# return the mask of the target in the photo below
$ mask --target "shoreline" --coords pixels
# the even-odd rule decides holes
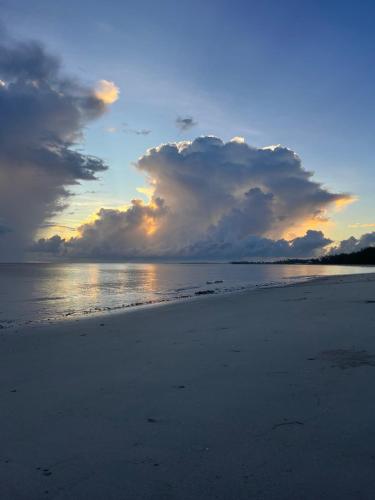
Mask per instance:
[[[80,321],[88,319],[103,319],[111,315],[125,314],[137,310],[144,310],[157,308],[175,304],[182,304],[210,298],[211,299],[233,295],[250,293],[257,290],[288,287],[325,279],[344,277],[353,278],[357,276],[364,276],[375,274],[375,270],[371,272],[348,274],[326,275],[298,276],[287,278],[283,281],[273,281],[230,289],[216,290],[207,289],[191,295],[183,295],[170,298],[163,298],[159,300],[148,301],[111,307],[105,307],[96,310],[84,311],[77,313],[63,313],[60,318],[49,318],[38,321],[34,320],[25,320],[21,323],[16,323],[15,320],[0,322],[0,332],[10,331],[13,332],[28,329],[33,329],[43,327],[56,326],[62,324]]]
[[[375,451],[373,380],[375,373],[375,273],[357,275],[320,277],[304,283],[205,297],[201,300],[173,303],[98,317],[20,330],[17,334],[4,329],[0,333],[0,390],[3,400],[0,415],[0,498],[14,500],[67,499],[202,500],[245,500],[249,498],[270,500],[371,499],[375,485]]]

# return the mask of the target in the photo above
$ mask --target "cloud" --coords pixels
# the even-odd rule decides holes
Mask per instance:
[[[322,249],[333,242],[331,239],[325,237],[322,231],[308,230],[304,237],[298,237],[292,240],[290,244],[291,253],[295,256],[308,255],[306,256],[314,255]]]
[[[129,133],[134,134],[140,136],[145,136],[149,135],[152,131],[149,129],[128,129],[124,130],[125,133]]]
[[[150,134],[151,134],[152,130],[148,129],[134,129],[125,127],[121,130],[123,132],[127,134],[133,134],[139,136],[146,136]],[[112,127],[107,127],[106,130],[109,133],[114,134],[121,131],[119,128],[118,128],[114,126],[110,126]]]
[[[179,116],[176,120],[176,126],[182,131],[186,131],[197,125],[197,124],[191,116],[183,117]]]
[[[352,236],[347,239],[343,240],[337,245],[331,249],[330,254],[348,253],[355,252],[363,249],[368,247],[375,246],[375,232],[371,232],[363,234],[360,238],[356,238]]]
[[[118,100],[120,91],[118,87],[111,81],[104,80],[100,80],[97,84],[95,91],[95,96],[105,104],[111,104]]]
[[[375,227],[375,223],[354,223],[356,224],[351,224],[347,227],[354,228],[366,228]]]
[[[3,235],[11,232],[11,229],[7,226],[4,224],[3,225],[0,221],[0,238]]]
[[[253,235],[249,235],[242,239],[224,240],[207,239],[199,242],[186,249],[183,255],[187,258],[192,256],[203,259],[231,259],[254,258],[260,258],[311,257],[319,254],[332,240],[325,238],[321,231],[308,230],[304,236],[288,241],[284,239],[274,239]]]
[[[240,136],[236,136],[232,138],[230,142],[234,142],[242,144],[246,142],[244,137]]]
[[[32,244],[29,250],[33,252],[46,253],[50,253],[56,255],[62,255],[64,251],[64,246],[65,240],[58,235],[55,235],[49,238],[41,238],[36,242]]]
[[[286,242],[283,236],[285,232],[304,224],[327,218],[326,210],[341,200],[350,199],[350,195],[330,192],[312,178],[313,174],[305,170],[298,155],[286,147],[257,148],[238,140],[225,143],[217,137],[207,136],[188,141],[160,145],[147,151],[137,162],[136,167],[148,177],[151,198],[149,203],[133,200],[131,207],[125,210],[101,210],[93,223],[82,225],[78,235],[65,243],[65,254],[72,257],[129,258],[171,258],[175,257],[194,258],[214,258],[308,256],[317,254],[331,242],[321,231],[308,230],[305,235]]]
[[[140,136],[145,136],[149,135],[152,131],[153,130],[147,129],[139,129],[129,128],[127,123],[123,123],[123,132],[125,133],[132,134]]]
[[[140,200],[132,200],[131,207],[124,211],[112,209],[100,209],[94,222],[85,224],[79,228],[80,236],[76,238],[72,238],[65,244],[64,253],[71,257],[114,258],[126,256],[131,257],[137,257],[141,248],[143,256],[152,255],[155,247],[150,246],[150,241],[157,229],[159,220],[165,216],[167,212],[163,199],[155,198],[151,204],[145,204]]]
[[[142,129],[138,130],[133,130],[132,132],[136,134],[137,135],[144,135],[142,136],[149,135],[152,131],[149,129]]]
[[[40,225],[40,228],[58,228],[70,230],[70,231],[74,231],[75,229],[74,227],[68,226],[64,224],[62,224],[58,222],[50,221],[52,222],[47,222]]]
[[[62,74],[60,59],[47,52],[42,45],[36,42],[15,42],[3,37],[0,42],[0,117],[0,216],[9,232],[1,238],[0,259],[22,258],[22,249],[28,246],[40,224],[64,208],[69,194],[68,187],[85,180],[95,180],[98,174],[108,168],[101,159],[80,152],[74,147],[82,140],[84,127],[91,121],[101,116],[118,91],[111,82],[101,83],[96,90]]]

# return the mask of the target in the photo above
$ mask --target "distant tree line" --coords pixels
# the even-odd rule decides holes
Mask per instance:
[[[289,259],[271,262],[261,261],[233,261],[232,264],[299,264],[322,265],[375,265],[375,247],[369,247],[356,252],[350,253],[332,254],[313,259]]]
[[[349,253],[334,254],[330,255],[323,256],[317,259],[313,259],[312,262],[314,264],[325,264],[348,265],[375,265],[375,247],[369,247],[364,249],[357,252]]]

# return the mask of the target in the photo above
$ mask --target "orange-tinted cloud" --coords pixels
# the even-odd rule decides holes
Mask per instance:
[[[97,220],[83,226],[80,236],[67,243],[68,250],[72,256],[125,257],[168,257],[225,258],[255,256],[290,256],[314,254],[332,242],[320,230],[329,224],[328,213],[329,209],[350,199],[350,195],[333,193],[314,180],[312,174],[304,169],[297,154],[285,147],[260,148],[252,147],[242,140],[231,141],[226,143],[216,137],[209,136],[177,143],[163,144],[149,150],[138,160],[137,168],[146,174],[152,190],[139,190],[150,197],[147,203],[135,199],[129,208],[118,210],[100,210]],[[287,241],[284,235],[288,232],[292,233]]]
[[[105,80],[103,79],[98,82],[95,91],[95,97],[102,101],[103,103],[107,104],[111,104],[118,100],[120,92],[119,87],[115,85],[115,83],[111,81]]]

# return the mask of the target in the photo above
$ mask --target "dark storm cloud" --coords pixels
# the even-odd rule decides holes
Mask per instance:
[[[148,151],[141,157],[136,165],[138,169],[146,174],[154,191],[153,197],[148,205],[136,199],[128,210],[101,210],[96,221],[82,226],[77,237],[65,242],[66,255],[75,256],[141,258],[151,257],[218,258],[308,256],[321,252],[331,241],[319,231],[308,230],[304,236],[288,241],[282,236],[286,231],[326,217],[325,210],[333,204],[350,199],[350,195],[332,193],[312,179],[312,174],[303,168],[299,157],[292,151],[284,147],[258,148],[252,147],[238,139],[225,143],[217,137],[201,137],[194,140],[161,145]]]
[[[107,168],[101,159],[80,153],[74,147],[82,138],[82,131],[88,122],[100,116],[107,109],[103,99],[96,96],[94,89],[85,86],[73,79],[65,77],[61,72],[59,59],[49,54],[42,45],[36,42],[14,42],[1,36],[0,44],[0,215],[13,230],[6,238],[2,238],[0,250],[0,258],[14,257],[21,254],[23,248],[27,246],[38,227],[46,218],[61,210],[64,206],[63,200],[69,195],[68,188],[82,180],[94,180],[98,174]],[[112,82],[105,82],[111,88]]]
[[[197,125],[197,123],[191,116],[185,117],[178,116],[176,120],[176,126],[182,131],[186,131]]]
[[[64,252],[64,246],[65,240],[58,235],[55,235],[50,238],[41,238],[36,242],[32,244],[29,250],[33,252],[44,253],[50,253],[55,255],[59,255],[61,256]]]
[[[14,43],[8,42],[2,37],[1,41],[0,60],[0,65],[2,76],[6,78],[20,78],[25,80],[29,79],[37,81],[46,81],[55,75],[59,69],[60,63],[58,58],[46,53],[41,45],[35,41]]]
[[[0,236],[11,232],[11,229],[7,226],[4,224],[3,225],[0,221]]]

